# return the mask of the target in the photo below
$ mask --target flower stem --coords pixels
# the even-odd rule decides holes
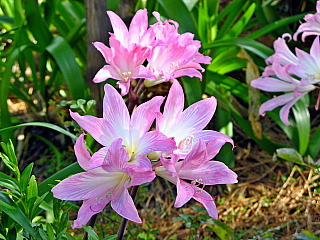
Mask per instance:
[[[119,228],[117,233],[117,237],[116,240],[122,240],[124,235],[124,233],[126,229],[128,221],[128,219],[124,218],[123,217]],[[139,187],[140,186],[133,186],[131,192],[131,194],[130,194],[133,200],[134,201],[138,191]]]

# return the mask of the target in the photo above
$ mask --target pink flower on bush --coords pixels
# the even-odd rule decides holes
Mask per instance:
[[[197,77],[201,80],[202,76],[198,70],[204,71],[204,70],[199,63],[210,64],[212,57],[204,56],[198,52],[201,45],[200,41],[193,40],[193,34],[189,33],[179,34],[177,30],[179,25],[174,21],[168,20],[163,23],[161,22],[159,13],[153,12],[154,16],[157,18],[158,22],[152,25],[156,34],[156,38],[166,43],[165,45],[157,46],[152,49],[151,54],[148,58],[148,68],[156,75],[157,79],[146,79],[144,84],[148,87],[177,78],[182,76]]]
[[[315,89],[314,85],[301,86],[301,82],[293,77],[288,73],[288,69],[290,65],[283,67],[279,63],[275,62],[272,66],[275,76],[271,77],[265,77],[263,76],[251,82],[251,86],[265,91],[272,92],[289,92],[271,99],[262,104],[258,112],[264,117],[266,111],[270,111],[274,109],[279,106],[283,106],[280,111],[280,118],[285,125],[290,125],[288,119],[290,108],[302,97],[309,92]]]
[[[317,1],[316,10],[317,12],[314,14],[307,14],[304,18],[304,19],[306,22],[301,24],[296,32],[293,36],[293,38],[296,42],[299,34],[302,33],[302,41],[305,41],[305,39],[307,36],[314,35],[320,35],[320,1]]]
[[[176,149],[175,142],[167,137],[162,133],[158,131],[152,131],[148,132],[155,118],[156,114],[159,110],[164,98],[160,96],[157,96],[146,102],[138,106],[132,114],[131,119],[127,108],[121,96],[111,85],[105,84],[105,95],[103,101],[103,118],[99,118],[92,116],[81,116],[75,112],[70,113],[73,119],[98,142],[105,147],[94,154],[90,162],[90,169],[100,166],[102,164],[101,155],[104,156],[112,142],[119,138],[123,140],[123,144],[129,156],[129,162],[138,165],[140,164],[140,156],[155,151],[171,151]]]
[[[123,147],[121,139],[116,139],[109,147],[105,155],[101,157],[102,163],[100,167],[88,171],[90,159],[90,155],[84,144],[84,133],[77,140],[75,146],[75,152],[79,165],[86,171],[74,175],[65,179],[55,186],[52,190],[54,197],[59,199],[77,201],[83,200],[83,203],[79,210],[77,219],[74,221],[73,228],[80,228],[87,223],[92,216],[102,211],[105,206],[110,202],[113,209],[121,216],[135,222],[142,223],[139,217],[133,201],[127,190],[128,188],[152,181],[155,177],[155,173],[152,170],[150,161],[146,157],[141,156],[145,164],[138,167],[128,163],[129,156]]]
[[[156,116],[156,125],[157,129],[168,137],[174,139],[177,145],[178,149],[173,152],[183,158],[187,155],[200,139],[206,143],[215,139],[220,139],[224,143],[228,142],[233,144],[232,139],[225,134],[211,130],[203,130],[213,117],[217,104],[217,100],[213,97],[208,98],[197,102],[193,104],[183,111],[184,105],[184,95],[182,87],[177,80],[174,80],[169,92],[164,108],[163,114],[159,112]]]
[[[174,207],[181,207],[192,198],[201,203],[206,209],[209,215],[215,219],[218,219],[218,213],[213,199],[210,194],[203,190],[205,185],[228,184],[237,183],[237,175],[224,164],[224,163],[216,161],[210,161],[220,150],[222,145],[217,143],[218,139],[209,142],[207,145],[200,139],[183,161],[179,161],[179,156],[174,154],[170,158],[160,157],[163,166],[154,168],[157,175],[175,184],[177,188],[177,195]],[[191,181],[191,184],[183,180],[183,179]]]

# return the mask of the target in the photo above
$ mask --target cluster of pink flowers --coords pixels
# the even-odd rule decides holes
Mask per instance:
[[[159,21],[148,29],[146,10],[139,10],[134,17],[128,30],[120,18],[112,12],[108,12],[114,31],[110,39],[110,49],[102,43],[93,43],[103,55],[109,65],[104,66],[94,78],[94,82],[101,82],[108,78],[114,78],[119,80],[118,84],[121,90],[121,95],[111,85],[104,84],[105,95],[103,101],[103,119],[92,116],[81,116],[75,112],[70,112],[73,119],[99,143],[104,146],[91,156],[85,146],[83,133],[77,140],[74,149],[79,164],[85,171],[74,175],[62,181],[52,189],[54,197],[64,200],[84,201],[78,213],[78,218],[74,221],[73,228],[80,228],[87,223],[92,216],[101,211],[110,202],[112,207],[119,215],[132,221],[140,223],[141,221],[132,199],[128,192],[128,188],[152,181],[157,175],[176,185],[177,191],[175,207],[180,207],[193,198],[204,206],[211,217],[218,219],[218,214],[213,197],[203,189],[206,185],[237,183],[237,175],[221,162],[211,160],[220,150],[225,143],[233,144],[233,140],[224,134],[210,130],[203,130],[210,121],[216,109],[217,101],[214,97],[207,98],[196,103],[184,110],[184,95],[183,90],[176,78],[184,75],[202,77],[198,69],[203,70],[199,63],[210,63],[210,58],[198,53],[200,42],[193,40],[193,35],[189,33],[180,35],[177,31],[178,25],[175,21],[167,21],[161,23],[159,13],[153,13]],[[173,83],[166,100],[163,113],[159,111],[165,97],[157,96],[135,108],[131,116],[121,96],[129,92],[130,82],[132,78],[145,78],[145,85],[149,86],[172,79]],[[156,119],[156,131],[150,128]],[[147,68],[141,64],[147,59],[148,63]]]
[[[263,73],[261,77],[251,82],[251,86],[269,92],[286,92],[285,94],[273,98],[262,104],[259,111],[261,115],[265,115],[265,111],[270,111],[279,106],[283,106],[280,111],[280,118],[285,125],[290,125],[288,118],[290,109],[300,98],[319,87],[317,85],[320,81],[320,49],[319,36],[316,37],[310,49],[310,54],[298,48],[295,49],[295,54],[291,52],[286,43],[285,38],[287,37],[291,40],[291,34],[284,34],[282,38],[278,38],[274,43],[275,54],[269,57],[266,61],[268,65]],[[304,19],[306,22],[300,25],[300,26],[292,38],[296,41],[299,34],[302,33],[302,40],[304,41],[306,36],[313,35],[320,35],[320,0],[317,3],[317,13],[313,14],[307,14]],[[318,109],[319,97],[315,108]]]
[[[96,75],[92,81],[98,83],[110,78],[119,80],[117,83],[121,90],[121,95],[124,96],[129,92],[131,80],[140,78],[145,79],[144,84],[148,87],[183,76],[198,77],[201,81],[202,75],[198,70],[204,70],[199,63],[210,64],[211,58],[198,52],[201,45],[200,41],[193,40],[193,33],[178,34],[178,23],[171,20],[167,20],[162,24],[159,13],[155,12],[153,13],[158,22],[152,25],[148,29],[148,20],[147,9],[137,11],[133,18],[128,30],[121,18],[111,11],[107,12],[112,24],[114,32],[111,36],[109,42],[110,48],[99,42],[95,42],[94,45],[102,54],[108,64],[103,67]],[[141,65],[147,60],[148,66]]]

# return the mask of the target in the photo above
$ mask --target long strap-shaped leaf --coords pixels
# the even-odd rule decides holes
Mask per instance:
[[[58,66],[63,75],[71,93],[73,99],[85,99],[85,93],[87,88],[79,67],[76,61],[75,56],[70,46],[63,37],[57,36],[53,40],[45,49],[51,54]]]
[[[211,43],[204,44],[203,47],[205,49],[215,48],[229,46],[237,46],[242,47],[247,50],[255,54],[264,59],[268,58],[268,57],[274,53],[274,51],[268,47],[258,42],[251,39],[243,38],[232,38],[228,39],[225,39],[217,40]]]
[[[13,130],[21,127],[32,126],[39,126],[49,128],[55,130],[68,136],[74,140],[78,139],[77,138],[77,137],[68,131],[56,125],[50,123],[38,122],[32,122],[28,123],[25,123],[9,127],[0,129],[0,135],[2,135],[2,134]]]
[[[11,198],[5,193],[1,191],[0,192],[0,208],[8,215],[20,225],[37,240],[42,240],[42,239],[32,227],[29,221],[24,214]]]

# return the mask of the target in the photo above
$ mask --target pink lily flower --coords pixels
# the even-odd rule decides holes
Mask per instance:
[[[91,159],[89,169],[99,167],[102,163],[101,156],[104,156],[112,142],[119,138],[123,139],[123,144],[129,156],[129,162],[137,165],[141,164],[140,160],[140,156],[147,154],[154,151],[171,151],[176,149],[175,142],[167,137],[162,133],[158,131],[154,131],[148,132],[164,99],[163,97],[157,96],[146,102],[138,106],[132,114],[131,119],[127,108],[121,96],[111,85],[104,84],[105,94],[103,102],[103,118],[99,118],[87,115],[88,116],[81,116],[77,113],[70,112],[72,118],[98,142],[105,147],[96,152]]]
[[[141,220],[135,207],[132,199],[128,192],[128,188],[152,181],[155,177],[155,174],[152,170],[150,161],[144,156],[140,156],[146,164],[142,167],[137,167],[136,165],[128,164],[129,157],[126,151],[122,146],[122,139],[115,140],[110,146],[104,157],[102,157],[102,166],[88,171],[90,159],[90,155],[84,144],[84,133],[77,140],[75,146],[75,152],[79,164],[86,171],[74,175],[65,179],[55,186],[52,190],[54,197],[59,199],[77,201],[83,200],[83,203],[79,210],[77,219],[74,221],[73,228],[80,228],[87,223],[92,216],[102,211],[105,206],[110,202],[112,207],[118,214],[127,219],[141,224]]]
[[[193,40],[193,34],[189,33],[181,34],[183,35],[178,34],[177,29],[179,25],[174,21],[170,20],[163,23],[161,22],[159,13],[154,12],[154,16],[157,18],[158,22],[152,26],[155,30],[156,34],[156,38],[166,43],[166,46],[157,46],[152,49],[151,54],[147,59],[148,60],[148,64],[147,68],[151,70],[156,75],[157,79],[145,79],[144,85],[148,87],[177,78],[182,76],[197,77],[202,81],[202,75],[198,70],[204,71],[204,70],[199,63],[210,64],[211,58],[207,56],[204,56],[198,52],[201,45],[200,41]]]
[[[102,82],[107,79],[111,78],[119,80],[117,83],[121,91],[122,96],[126,95],[129,91],[130,87],[130,82],[132,79],[143,78],[147,78],[156,79],[156,76],[152,72],[141,64],[146,60],[148,54],[145,47],[137,46],[133,49],[129,50],[121,45],[121,44],[118,40],[110,38],[110,44],[111,48],[109,48],[102,43],[98,42],[93,43],[95,47],[99,50],[109,65],[106,65],[98,71],[93,80],[96,83]]]
[[[306,37],[312,35],[320,35],[320,1],[317,1],[316,10],[317,12],[314,14],[307,14],[304,18],[304,19],[306,22],[301,24],[298,29],[296,33],[293,35],[293,39],[296,41],[299,34],[302,33],[302,41],[304,42]]]
[[[178,208],[185,204],[192,198],[201,203],[206,209],[209,215],[214,219],[218,219],[218,214],[215,203],[210,194],[203,190],[205,185],[228,184],[237,183],[237,175],[223,163],[218,161],[211,161],[209,160],[219,152],[222,145],[218,144],[217,145],[215,139],[207,145],[200,139],[195,146],[183,161],[178,161],[179,159],[178,155],[172,154],[170,160],[161,156],[161,162],[163,166],[154,168],[157,175],[171,182],[177,186],[177,197],[174,206]],[[183,180],[181,179],[191,180],[191,184]],[[202,184],[202,188],[198,187]]]
[[[265,91],[272,92],[277,92],[281,91],[290,93],[284,94],[269,100],[262,104],[259,110],[260,115],[264,116],[266,111],[270,111],[279,106],[283,106],[280,111],[280,118],[285,125],[290,125],[288,120],[289,112],[290,108],[302,97],[309,92],[315,89],[315,85],[310,85],[302,86],[300,81],[292,77],[288,72],[288,68],[295,65],[288,65],[284,67],[275,61],[272,66],[276,76],[274,77],[261,77],[251,82],[251,86]]]
[[[180,155],[180,158],[184,158],[192,149],[195,144],[201,139],[203,142],[207,143],[213,140],[218,139],[222,140],[224,143],[228,142],[233,145],[233,140],[225,134],[210,130],[203,130],[213,117],[217,104],[217,100],[213,97],[208,98],[197,102],[193,104],[183,111],[184,105],[184,95],[182,87],[177,80],[173,80],[173,83],[170,89],[164,108],[163,114],[159,112],[156,116],[156,128],[170,138],[174,139],[177,145],[178,149],[174,151],[174,153]]]

